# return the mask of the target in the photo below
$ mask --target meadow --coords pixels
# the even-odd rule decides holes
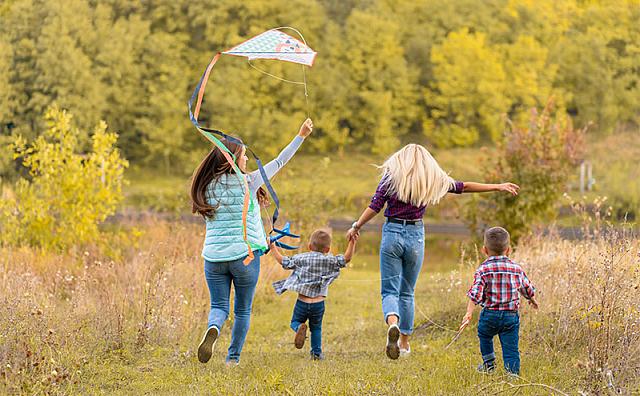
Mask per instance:
[[[515,253],[539,291],[540,311],[523,306],[521,332],[522,378],[507,377],[502,369],[494,375],[481,375],[474,370],[480,358],[474,323],[449,347],[465,308],[465,293],[480,258],[475,250],[462,248],[455,257],[430,253],[435,242],[427,241],[427,258],[416,291],[416,331],[412,341],[412,356],[392,362],[384,355],[385,327],[382,322],[379,293],[378,259],[366,238],[355,259],[330,289],[322,339],[327,359],[321,362],[310,361],[307,350],[295,350],[288,323],[295,298],[294,294],[276,295],[269,284],[287,275],[270,257],[263,260],[251,325],[239,367],[228,368],[223,364],[231,327],[225,327],[209,364],[198,363],[195,352],[206,323],[209,301],[199,253],[203,228],[198,225],[149,219],[135,224],[120,224],[103,244],[62,254],[39,254],[31,249],[4,249],[0,258],[0,316],[8,319],[0,321],[0,360],[0,393],[19,394],[345,394],[532,394],[628,394],[640,391],[640,307],[636,296],[640,281],[640,240],[615,232],[597,222],[587,240],[572,243],[553,236],[533,237],[520,245]]]

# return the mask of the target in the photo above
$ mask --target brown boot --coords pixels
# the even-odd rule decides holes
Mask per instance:
[[[303,322],[298,328],[295,335],[294,344],[297,349],[302,349],[304,345],[306,337],[307,325]]]

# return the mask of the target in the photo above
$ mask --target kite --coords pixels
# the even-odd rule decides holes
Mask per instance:
[[[222,55],[226,55],[246,57],[251,67],[263,73],[282,81],[304,85],[306,102],[308,97],[306,83],[305,67],[313,66],[317,53],[307,46],[305,39],[299,31],[290,27],[279,27],[264,32],[226,51],[216,53],[203,73],[188,102],[189,116],[192,123],[201,134],[219,148],[237,175],[242,175],[241,171],[236,164],[234,154],[230,152],[217,136],[245,146],[255,159],[260,173],[267,189],[275,205],[270,234],[274,232],[274,227],[279,215],[280,202],[265,172],[261,161],[251,148],[236,138],[216,129],[207,128],[199,124],[198,119],[206,86],[213,67]],[[288,80],[273,75],[254,66],[251,61],[257,59],[267,59],[284,61],[302,65],[304,81],[302,82]],[[243,226],[243,237],[248,247],[249,254],[245,260],[245,265],[254,259],[253,248],[247,238],[247,212],[253,209],[254,202],[249,197],[250,192],[246,178],[238,176],[243,184],[245,193],[244,197],[242,218]],[[283,29],[291,29],[301,37],[301,41],[281,31]],[[289,229],[285,226],[286,233],[289,234]],[[195,109],[193,106],[195,100]],[[281,231],[277,232],[282,235]]]

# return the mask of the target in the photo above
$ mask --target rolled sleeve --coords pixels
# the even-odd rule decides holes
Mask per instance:
[[[467,296],[477,305],[482,303],[485,284],[485,282],[480,272],[476,272],[474,275],[474,281],[471,287],[467,293]]]
[[[454,181],[452,186],[449,190],[448,192],[451,193],[458,194],[462,194],[464,189],[464,182],[458,181]]]
[[[388,199],[388,188],[385,179],[382,179],[379,184],[369,206],[369,208],[373,210],[377,213],[381,211]]]
[[[344,255],[340,254],[335,256],[336,264],[338,268],[342,268],[346,267],[347,263],[345,258]]]
[[[523,270],[522,275],[522,285],[520,289],[519,290],[523,297],[527,299],[532,299],[535,295],[535,288],[530,281],[527,276],[525,272]]]
[[[295,257],[294,258],[286,256],[283,256],[282,264],[281,264],[284,269],[292,269],[296,268]]]

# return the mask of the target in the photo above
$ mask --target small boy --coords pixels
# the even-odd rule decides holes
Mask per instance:
[[[478,334],[483,363],[479,365],[478,371],[488,373],[495,370],[495,356],[493,342],[493,337],[498,334],[501,344],[505,369],[512,374],[519,374],[520,368],[520,358],[518,346],[519,338],[519,293],[528,300],[535,310],[539,307],[534,296],[535,290],[522,268],[507,257],[511,253],[509,233],[503,227],[492,227],[485,232],[482,252],[488,257],[475,272],[473,284],[467,294],[470,300],[467,307],[467,311],[460,327],[462,330],[471,320],[475,305],[479,304],[483,306],[479,319],[478,328]]]
[[[291,257],[283,256],[275,245],[270,246],[274,256],[284,269],[293,269],[293,273],[286,279],[274,282],[273,286],[277,294],[281,294],[287,290],[298,292],[298,298],[295,305],[290,325],[295,333],[294,344],[296,348],[301,349],[304,345],[307,327],[305,323],[308,319],[311,333],[311,359],[316,360],[323,360],[321,336],[322,321],[325,309],[324,299],[327,295],[329,285],[339,276],[339,272],[351,259],[354,252],[357,237],[350,239],[345,254],[335,256],[330,254],[331,242],[331,236],[326,230],[316,230],[311,235],[308,246],[309,252],[295,255]]]

